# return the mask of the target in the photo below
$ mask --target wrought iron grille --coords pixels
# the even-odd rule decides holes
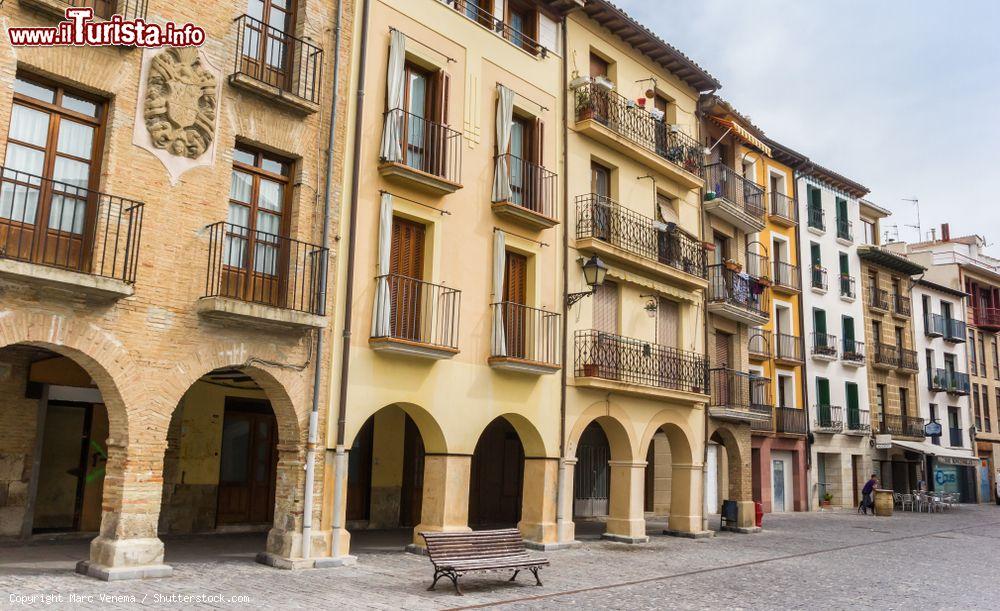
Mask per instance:
[[[323,51],[318,47],[248,15],[242,15],[236,19],[237,35],[234,74],[241,74],[304,100],[318,104],[322,94]]]
[[[799,267],[782,261],[774,261],[774,285],[798,291],[801,290],[801,279]]]
[[[575,377],[593,377],[646,386],[699,393],[707,391],[708,366],[706,358],[700,354],[637,339],[591,330],[580,330],[575,333]]]
[[[724,302],[744,309],[756,315],[767,316],[770,309],[770,293],[767,287],[751,276],[729,269],[721,264],[709,266],[709,302]]]
[[[499,321],[503,326],[503,333],[496,335],[491,351],[493,357],[502,357],[559,367],[560,361],[559,339],[561,314],[510,302],[492,303],[494,314],[494,324]]]
[[[556,218],[557,175],[553,172],[540,165],[509,154],[497,156],[496,161],[503,158],[509,169],[511,192],[511,197],[508,202],[549,218]]]
[[[721,197],[735,205],[748,215],[762,221],[765,212],[763,201],[763,188],[752,181],[739,175],[735,170],[722,163],[716,163],[705,166],[706,188],[717,197]]]
[[[400,150],[402,157],[399,162],[403,165],[457,184],[461,182],[462,152],[462,137],[459,132],[441,124],[399,109],[393,109],[384,113],[384,121],[388,124],[393,124],[402,136]]]
[[[376,278],[376,284],[382,288],[376,290],[376,303],[375,312],[388,312],[388,324],[372,333],[372,338],[390,338],[424,345],[458,350],[461,291],[456,289],[396,274],[388,274]]]
[[[791,223],[797,223],[798,219],[798,207],[795,199],[787,195],[772,191],[770,197],[771,206],[770,211],[771,215],[779,218]]]

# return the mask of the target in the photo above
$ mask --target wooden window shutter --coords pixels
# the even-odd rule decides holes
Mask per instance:
[[[617,334],[618,330],[617,320],[618,304],[618,288],[617,283],[606,281],[599,286],[594,297],[594,328],[601,332],[613,334]]]
[[[527,257],[517,253],[507,252],[505,264],[506,268],[505,273],[505,281],[503,301],[522,305],[526,304],[527,267]]]
[[[433,82],[434,94],[434,105],[432,119],[438,126],[428,125],[427,139],[430,147],[430,170],[437,175],[442,176],[446,174],[447,166],[447,148],[448,142],[447,131],[444,126],[448,125],[450,86],[450,75],[443,69],[435,73]]]
[[[544,166],[544,122],[539,118],[535,118],[533,130],[533,140],[532,161],[536,163],[540,166]]]
[[[678,348],[678,333],[680,316],[679,311],[679,307],[676,302],[660,297],[657,309],[658,323],[657,343],[661,345],[674,348]]]

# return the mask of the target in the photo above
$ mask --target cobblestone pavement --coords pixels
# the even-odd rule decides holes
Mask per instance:
[[[254,552],[262,546],[261,535],[223,535],[166,539],[167,561],[176,569],[172,578],[134,582],[105,583],[71,573],[75,561],[86,556],[86,541],[49,542],[19,547],[0,547],[0,607],[45,607],[44,595],[60,596],[74,607],[134,608],[138,604],[101,600],[100,595],[128,597],[155,607],[180,607],[199,602],[180,596],[243,597],[239,600],[204,598],[201,606],[230,607],[430,609],[470,605],[495,606],[503,603],[506,608],[608,608],[617,609],[674,608],[879,608],[1000,608],[1000,507],[966,506],[944,514],[898,514],[890,518],[863,517],[848,511],[767,516],[763,533],[752,535],[722,533],[711,539],[689,540],[654,535],[648,545],[628,545],[604,542],[586,536],[579,547],[547,553],[553,565],[542,572],[544,587],[535,587],[529,575],[512,585],[499,575],[472,575],[463,580],[464,597],[454,596],[449,583],[439,583],[437,592],[426,592],[432,570],[426,558],[396,551],[399,539],[394,532],[358,537],[358,566],[289,572],[253,563]],[[71,600],[71,595],[93,599]]]

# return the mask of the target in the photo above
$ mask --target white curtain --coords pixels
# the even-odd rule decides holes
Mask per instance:
[[[494,231],[493,271],[493,287],[494,303],[498,304],[502,303],[504,291],[506,258],[505,243],[505,234],[501,231]],[[506,341],[504,325],[503,306],[495,306],[494,311],[492,343],[492,356],[507,356]]]
[[[377,282],[372,324],[372,337],[388,337],[390,333],[390,321],[391,311],[389,282],[386,276],[390,270],[393,210],[392,203],[392,195],[383,192],[381,199],[379,220],[378,271],[379,278]]]
[[[497,141],[497,157],[494,182],[492,194],[492,202],[508,201],[512,198],[510,167],[506,155],[510,142],[513,123],[513,106],[514,92],[501,85],[498,89],[498,98],[496,115]]]
[[[402,162],[403,110],[405,83],[405,36],[399,30],[392,30],[387,75],[387,112],[383,133],[380,152],[381,159],[391,162]]]

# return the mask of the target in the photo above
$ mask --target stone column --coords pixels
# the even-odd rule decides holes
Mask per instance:
[[[772,481],[771,447],[768,439],[759,447],[759,465],[758,465],[760,484],[760,502],[765,513],[770,513],[772,509]]]
[[[643,543],[648,542],[644,512],[645,472],[647,462],[617,461],[608,461],[611,471],[609,509],[606,530],[602,537],[610,540],[627,543]]]
[[[542,458],[526,458],[524,462],[523,479],[521,521],[517,524],[527,545],[536,549],[551,549],[557,543],[556,498],[559,462],[557,458],[540,457]]]
[[[268,533],[266,552],[258,554],[257,561],[279,568],[288,569],[312,568],[318,557],[326,557],[330,544],[330,532],[323,532],[321,524],[321,501],[314,498],[311,542],[309,558],[305,558],[303,535],[303,504],[305,456],[303,451],[296,444],[282,445],[277,446],[278,456],[273,526]],[[316,478],[322,478],[322,454],[317,461]]]
[[[682,464],[674,462],[673,467],[673,489],[671,509],[666,534],[677,536],[696,538],[706,536],[711,536],[711,532],[703,530],[703,496],[704,466],[700,464]]]
[[[315,560],[314,567],[319,568],[356,564],[356,558],[349,553],[351,536],[346,527],[346,513],[348,489],[348,462],[349,452],[341,448],[340,452],[328,449],[325,453],[324,470],[324,494],[321,503],[323,510],[321,520],[314,519],[314,527],[318,524],[323,532],[326,552]]]
[[[468,520],[471,468],[471,456],[465,455],[427,454],[424,461],[424,484],[422,496],[421,523],[414,528],[413,539],[413,546],[422,549],[426,546],[419,533],[423,531],[431,532],[452,531],[470,531]]]
[[[562,484],[562,507],[561,516],[557,521],[557,539],[559,544],[565,546],[575,544],[574,499],[574,477],[577,460],[575,457],[562,460],[563,479]]]
[[[99,536],[90,543],[90,560],[78,562],[76,572],[107,581],[171,576],[172,568],[163,563],[164,546],[157,536],[157,530],[163,481],[162,476],[164,446],[133,441],[127,445],[109,438],[107,446],[108,457],[104,485],[103,510]]]

